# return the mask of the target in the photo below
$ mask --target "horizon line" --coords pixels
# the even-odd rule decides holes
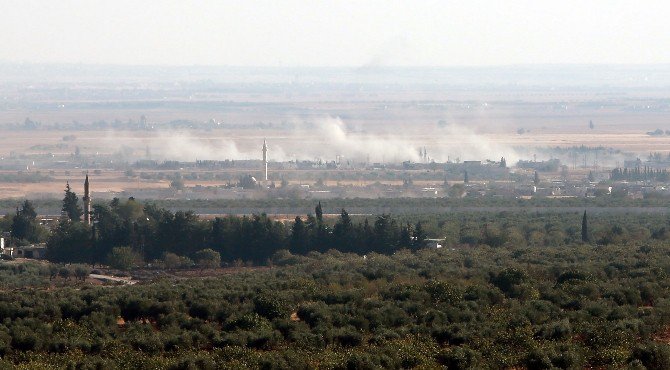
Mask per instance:
[[[479,68],[548,67],[601,67],[605,66],[614,67],[670,67],[670,62],[656,63],[619,63],[615,62],[605,63],[525,63],[493,64],[477,64],[467,65],[463,64],[445,65],[325,65],[247,65],[225,64],[165,64],[143,63],[135,64],[113,63],[79,62],[41,62],[0,60],[0,66],[65,66],[108,67],[133,67],[137,68],[146,67],[171,68],[233,68],[242,69],[246,68],[251,69],[341,69],[364,70],[389,69],[451,69]]]

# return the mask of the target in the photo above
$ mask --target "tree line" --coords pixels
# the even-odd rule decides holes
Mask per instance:
[[[626,168],[616,168],[611,171],[610,175],[610,179],[614,181],[619,181],[623,180],[630,181],[645,181],[649,180],[663,182],[670,180],[670,176],[666,169],[655,169],[645,166],[643,168],[637,167],[632,169]]]
[[[20,208],[0,221],[0,229],[11,231],[15,243],[24,244],[45,241],[48,248],[48,258],[56,262],[106,264],[118,263],[125,268],[151,261],[169,259],[171,266],[208,265],[204,258],[196,258],[198,251],[226,264],[243,263],[265,264],[275,252],[285,249],[295,254],[307,254],[314,251],[323,252],[332,249],[364,255],[374,252],[388,254],[404,249],[416,250],[425,246],[428,237],[439,239],[442,245],[449,247],[487,245],[495,247],[510,246],[551,246],[589,243],[597,245],[643,243],[670,240],[670,220],[663,214],[601,213],[588,217],[579,213],[474,212],[395,216],[384,214],[376,216],[351,215],[343,208],[338,216],[324,217],[322,205],[317,203],[313,214],[288,220],[276,220],[264,214],[218,217],[211,220],[202,218],[190,211],[172,212],[153,203],[144,204],[132,198],[95,204],[92,213],[93,225],[81,222],[82,211],[76,195],[67,187],[62,203],[62,216],[53,230],[46,230],[36,219],[37,212],[30,201],[24,201]]]
[[[334,224],[324,220],[321,204],[316,206],[314,215],[309,215],[304,219],[298,215],[291,223],[274,220],[264,214],[240,217],[236,216],[218,217],[210,221],[201,218],[191,211],[180,211],[174,212],[149,204],[144,205],[131,198],[125,201],[114,199],[108,204],[98,204],[93,207],[93,225],[89,226],[81,222],[80,211],[71,206],[72,200],[66,197],[63,208],[74,212],[66,212],[47,239],[48,257],[52,261],[67,262],[108,263],[111,257],[118,259],[121,250],[114,248],[125,247],[126,255],[132,251],[140,259],[148,261],[164,258],[166,253],[193,258],[199,251],[210,250],[217,252],[223,262],[248,261],[262,265],[277,251],[285,249],[297,254],[306,254],[313,251],[323,252],[332,249],[363,254],[375,252],[388,254],[402,248],[417,249],[423,247],[427,236],[420,222],[399,224],[397,220],[388,215],[380,215],[371,223],[366,219],[355,223],[344,208]]]

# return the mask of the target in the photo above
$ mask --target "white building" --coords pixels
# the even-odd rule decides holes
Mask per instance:
[[[438,249],[443,247],[441,243],[442,243],[444,239],[426,239],[425,246],[427,248],[434,249]]]

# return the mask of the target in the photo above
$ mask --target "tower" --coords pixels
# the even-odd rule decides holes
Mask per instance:
[[[91,223],[91,200],[89,188],[89,182],[88,175],[87,173],[86,178],[84,184],[84,195],[83,199],[84,207],[84,222],[88,225],[92,224]]]
[[[265,138],[264,140],[263,147],[262,146],[263,166],[263,177],[264,181],[268,181],[268,168],[267,153],[268,149]]]

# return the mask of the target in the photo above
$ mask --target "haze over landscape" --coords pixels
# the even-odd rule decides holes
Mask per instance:
[[[0,18],[5,30],[0,37],[0,59],[7,62],[148,65],[306,66],[343,66],[354,67],[403,66],[454,66],[532,64],[648,64],[670,63],[670,50],[662,46],[670,43],[667,21],[670,10],[664,1],[541,1],[519,0],[503,2],[478,0],[465,3],[445,1],[298,1],[204,1],[195,3],[172,0],[157,2],[67,0],[61,2],[29,1],[5,2]]]
[[[0,1],[0,290],[0,369],[670,369],[670,47],[670,6],[661,1],[322,1],[83,1]]]

